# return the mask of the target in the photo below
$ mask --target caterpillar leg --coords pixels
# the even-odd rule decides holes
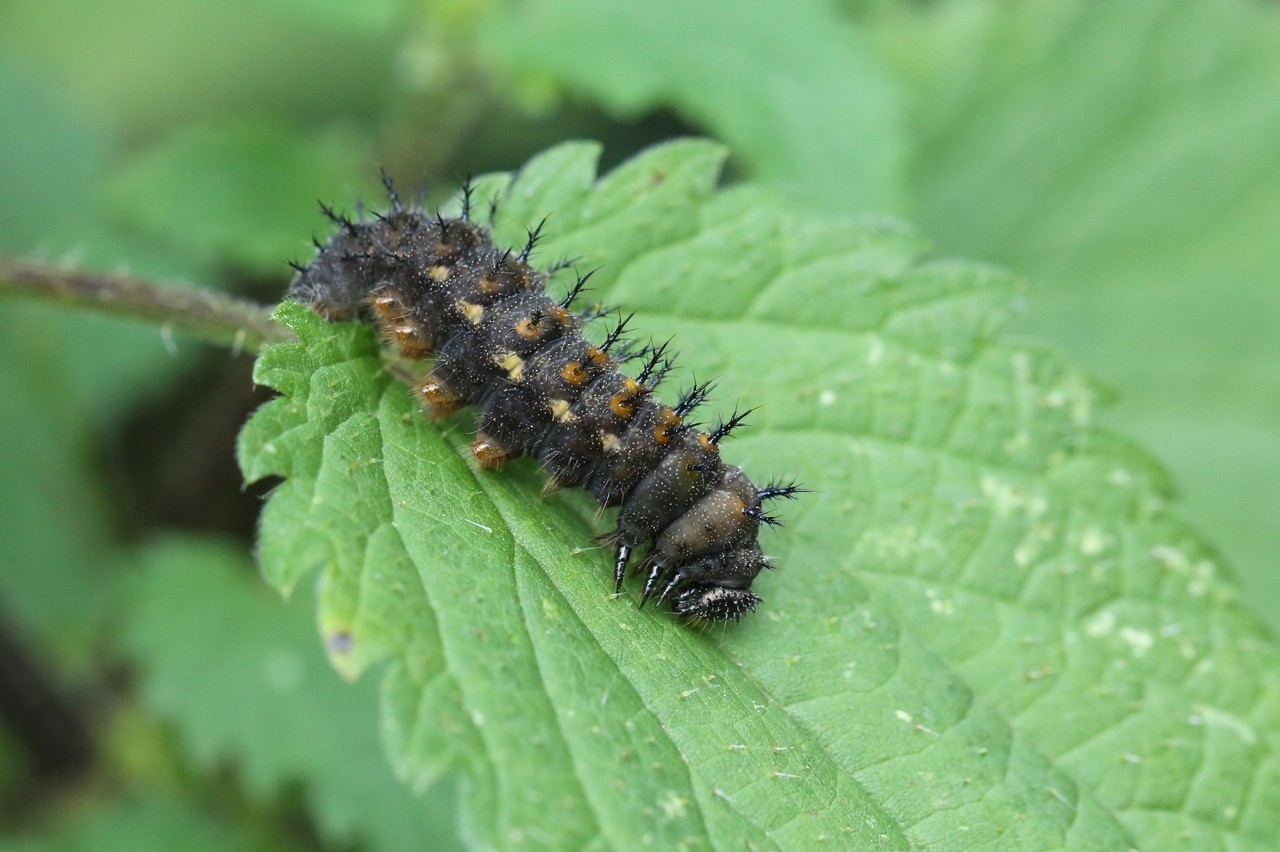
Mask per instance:
[[[471,448],[472,454],[483,469],[496,469],[502,467],[513,454],[484,433],[480,432],[472,443]]]
[[[632,551],[632,546],[624,544],[619,544],[616,552],[615,561],[615,592],[621,594],[628,561]]]
[[[687,620],[725,621],[731,619],[736,621],[748,612],[754,612],[761,601],[760,597],[747,590],[707,584],[695,584],[688,587],[673,600],[672,607],[677,616]]]
[[[451,415],[466,405],[469,401],[436,378],[434,373],[419,385],[413,388],[414,394],[422,405],[433,419],[438,419]]]

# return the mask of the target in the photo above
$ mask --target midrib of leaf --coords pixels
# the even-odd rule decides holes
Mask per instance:
[[[475,744],[469,748],[431,737],[431,747],[448,746],[448,750],[430,755],[435,765],[425,774],[438,775],[460,756],[469,768],[480,760],[479,774],[494,781],[493,790],[483,788],[468,800],[481,817],[475,825],[493,824],[491,843],[514,842],[522,826],[537,825],[569,843],[584,843],[595,833],[579,819],[556,820],[560,814],[524,792],[541,790],[539,772],[561,781],[572,776],[572,765],[553,742],[522,748],[517,729],[485,724],[484,713],[495,714],[475,692],[484,680],[477,667],[458,655],[457,633],[448,628],[448,610],[436,603],[431,585],[421,576],[414,578],[426,600],[419,617],[430,613],[431,637],[421,637],[415,650],[398,647],[394,636],[386,640],[390,650],[403,654],[399,672],[411,678],[421,696],[428,685],[450,693],[434,699],[455,705],[463,718],[453,721],[466,731],[455,735]],[[365,479],[380,510],[373,517],[389,518],[382,523],[397,532],[401,529],[387,480],[380,472],[390,455],[378,415],[359,410],[325,436],[324,451],[328,461],[323,467],[337,476],[349,475],[358,465],[375,473]],[[365,550],[368,540],[321,516],[306,525],[332,538],[334,553],[342,554],[343,549]],[[324,590],[322,607],[330,610],[327,637],[339,629],[364,643],[370,642],[351,615],[330,601],[338,590],[330,586]],[[382,567],[350,555],[339,555],[329,576],[347,574],[346,565],[360,565],[360,584],[365,585],[367,575]],[[382,401],[397,400],[400,419],[412,416],[404,389],[384,379],[380,381]],[[348,433],[377,441],[372,455],[357,454],[348,449]],[[440,660],[440,672],[413,672],[409,654]],[[352,512],[351,500],[336,507],[339,513]],[[403,562],[412,565],[425,563],[411,559],[407,548]],[[413,778],[413,767],[401,766],[402,775]],[[326,490],[323,481],[316,481],[315,493]],[[513,687],[513,691],[528,696],[530,690]],[[580,788],[566,793],[581,798]],[[393,545],[404,545],[403,535]],[[338,494],[340,485],[327,489]]]
[[[785,782],[753,793],[748,783],[737,789],[720,789],[707,777],[691,778],[684,791],[697,797],[702,814],[727,808],[732,812],[738,827],[753,826],[754,842],[788,841],[785,824],[760,825],[759,814],[821,814],[822,820],[808,820],[796,842],[819,836],[851,842],[885,844],[893,834],[895,845],[906,845],[886,814],[868,800],[864,790],[827,755],[820,742],[799,725],[738,667],[724,688],[738,692],[733,702],[708,702],[700,699],[720,688],[713,673],[724,663],[710,647],[672,648],[672,659],[660,649],[649,653],[628,642],[627,623],[593,631],[580,611],[586,606],[606,613],[618,604],[578,585],[559,583],[561,554],[545,547],[540,558],[522,548],[539,570],[516,570],[528,637],[546,636],[553,625],[559,635],[567,619],[583,642],[572,645],[583,653],[602,648],[604,661],[628,687],[635,713],[645,715],[650,736],[670,741],[662,757],[699,775],[698,767],[729,757],[738,743],[713,744],[695,733],[698,727],[709,722],[735,731],[743,723],[766,731],[768,736],[742,736],[746,740],[797,743],[779,752],[774,778],[814,776],[845,779],[831,783],[830,797],[788,790]],[[525,497],[480,478],[478,483],[493,500],[517,540],[537,540],[529,518],[515,511]],[[595,697],[565,687],[559,678],[546,686],[549,702],[565,715],[590,709]],[[595,800],[598,811],[622,804],[625,814],[641,812],[653,802],[616,803],[608,797]],[[619,718],[634,719],[602,704],[595,727],[617,726]],[[644,677],[642,661],[651,656],[661,669],[670,664],[672,671],[663,677]],[[549,648],[534,640],[534,648],[551,665],[565,648],[560,642]],[[853,828],[842,803],[856,808],[871,831]],[[582,733],[575,722],[561,720],[560,731],[569,741]],[[749,720],[733,718],[747,704],[759,709],[762,718]],[[610,837],[615,844],[628,840],[627,835]],[[821,765],[805,762],[806,756],[821,760]],[[576,753],[587,754],[592,750],[584,744]],[[607,624],[608,618],[590,620],[597,625]],[[620,824],[619,814],[613,814],[613,824]]]
[[[379,418],[393,513],[424,587],[444,583],[447,592],[432,594],[450,671],[477,660],[457,657],[476,643],[475,628],[527,644],[523,668],[558,685],[520,681],[558,714],[550,731],[580,774],[596,751],[591,726],[576,725],[577,714],[618,725],[614,710],[590,708],[566,665],[585,658],[579,678],[593,684],[623,678],[656,738],[648,753],[660,781],[633,771],[630,784],[648,785],[639,797],[655,804],[669,789],[698,806],[696,834],[725,840],[754,820],[769,840],[796,844],[833,830],[873,843],[892,837],[913,842],[995,842],[1010,832],[1039,847],[1074,841],[1130,843],[1092,794],[1106,760],[1066,761],[1071,778],[1044,757],[1041,738],[1052,741],[1054,718],[1030,724],[1015,713],[1028,694],[1019,636],[996,636],[986,661],[976,656],[967,632],[993,624],[993,581],[1022,586],[1007,536],[1034,528],[1022,510],[1036,494],[1035,469],[1063,479],[1062,491],[1039,489],[1064,507],[1088,493],[1103,506],[1116,502],[1099,470],[1075,482],[1070,474],[1093,460],[1063,453],[1066,438],[1082,432],[1084,384],[1043,353],[993,347],[968,348],[930,331],[933,318],[916,303],[904,315],[888,310],[879,359],[869,370],[869,346],[833,345],[830,365],[797,342],[778,340],[776,352],[798,352],[816,388],[863,359],[828,411],[802,395],[784,402],[799,378],[775,379],[786,360],[743,349],[727,366],[725,385],[758,395],[773,387],[778,403],[754,436],[734,443],[735,459],[762,457],[818,486],[822,494],[789,514],[793,529],[765,544],[780,549],[789,576],[761,579],[768,606],[753,624],[712,637],[694,635],[661,617],[641,617],[601,592],[601,555],[565,557],[584,541],[580,499],[528,506],[540,483],[527,465],[478,482],[461,462],[456,437],[440,444],[440,431],[417,418],[402,389],[383,392]],[[673,146],[603,181],[595,192],[654,192],[701,152]],[[515,586],[476,557],[495,552],[496,540],[455,513],[423,513],[442,493],[479,511],[465,518],[516,533],[516,553],[527,553],[539,569],[516,566]],[[943,620],[919,587],[957,596],[964,591],[946,569],[956,564],[980,569],[973,579],[990,600]],[[669,246],[637,224],[601,289],[626,280]],[[635,800],[620,808],[586,781],[576,784],[607,837],[634,836]],[[942,374],[946,362],[963,377],[962,400],[940,429],[926,420],[948,385],[924,394],[922,364]],[[989,473],[1006,439],[1036,424],[1027,465]],[[710,352],[730,352],[751,327],[725,325],[724,340],[706,340],[705,320],[694,320],[684,330]],[[1111,449],[1098,460],[1130,467],[1135,494],[1151,487],[1144,460]],[[800,819],[785,797],[807,809],[879,820],[873,827]],[[697,217],[666,214],[659,230],[696,246]],[[949,347],[967,359],[953,362],[896,348],[897,337]],[[1065,610],[1046,647],[1070,649],[1082,610]],[[937,523],[948,550],[930,551],[928,534],[898,535],[920,503],[925,533]],[[861,404],[885,405],[908,412],[910,426],[855,415]],[[703,156],[693,196],[708,192],[715,158]],[[1084,735],[1103,736],[1125,718],[1103,715]],[[668,771],[672,753],[689,757],[692,776]],[[964,326],[977,341],[987,338],[990,318]],[[984,434],[980,408],[994,405],[995,433]],[[1178,718],[1179,708],[1162,706],[1153,720],[1167,725]],[[960,455],[944,450],[958,429],[968,443]],[[1088,674],[1091,662],[1062,672],[1060,684]],[[917,445],[930,430],[943,436],[942,447]],[[512,769],[492,758],[486,768],[498,778]],[[1098,786],[1110,809],[1125,798]],[[972,307],[980,319],[989,311],[986,293]],[[706,695],[721,703],[703,707],[688,700]],[[772,304],[785,321],[789,305],[779,297]],[[946,527],[979,523],[978,535]],[[949,495],[954,505],[940,512],[933,502]],[[536,193],[515,193],[537,211]],[[709,673],[725,680],[717,691],[704,679]],[[1008,610],[1025,618],[1025,606],[1015,599]],[[470,555],[473,570],[449,565]],[[1030,686],[1049,694],[1049,677]],[[996,710],[1014,713],[1012,729]],[[584,648],[568,634],[594,639]],[[559,203],[582,205],[567,192]],[[1044,409],[1052,392],[1063,401]],[[812,307],[798,298],[790,311]]]
[[[482,584],[489,602],[502,596],[498,584],[509,582],[502,563],[514,564],[514,554],[497,553],[492,577],[472,578],[435,592],[431,583],[422,586],[437,617],[443,659],[460,687],[463,707],[469,714],[489,765],[489,773],[497,782],[497,837],[516,843],[527,838],[543,842],[536,832],[545,832],[547,837],[576,846],[584,845],[600,831],[593,812],[582,808],[580,802],[586,798],[583,783],[562,738],[530,737],[524,714],[543,719],[555,719],[554,701],[544,691],[535,657],[525,649],[529,643],[492,626],[477,627],[455,617],[455,609],[442,598],[451,590],[459,593],[449,601],[465,600],[465,587]],[[492,654],[481,654],[466,634],[477,629],[486,632],[488,640],[504,644],[503,660],[491,663]],[[503,611],[503,627],[515,628],[521,622]],[[396,523],[414,520],[402,511],[395,511]],[[519,707],[513,705],[507,696],[519,696]],[[509,717],[502,713],[503,708],[514,712]],[[504,548],[507,542],[490,542]]]

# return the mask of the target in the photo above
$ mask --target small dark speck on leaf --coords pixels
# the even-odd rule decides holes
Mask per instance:
[[[348,653],[353,649],[355,642],[354,638],[348,631],[340,630],[331,634],[326,643],[327,647],[330,653],[344,654]]]

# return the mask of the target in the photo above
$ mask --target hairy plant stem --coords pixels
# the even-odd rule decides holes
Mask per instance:
[[[51,264],[0,258],[0,296],[15,295],[69,306],[89,308],[104,313],[159,325],[163,329],[181,332],[207,342],[255,352],[268,344],[292,339],[292,332],[270,319],[273,308],[215,291],[159,283],[123,274],[106,274],[73,270]]]

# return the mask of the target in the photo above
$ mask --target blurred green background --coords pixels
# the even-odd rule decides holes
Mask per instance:
[[[1113,392],[1109,421],[1153,450],[1180,485],[1183,509],[1235,566],[1247,606],[1280,628],[1280,524],[1280,54],[1280,14],[1261,0],[1128,0],[1124,3],[864,0],[650,0],[534,0],[189,2],[10,0],[0,6],[0,252],[232,291],[271,303],[322,224],[314,201],[376,198],[376,169],[449,191],[465,173],[512,168],[551,143],[582,136],[604,141],[606,167],[655,142],[685,133],[717,137],[733,150],[730,179],[757,178],[831,212],[894,214],[919,224],[939,253],[1000,262],[1029,278],[1018,333],[1050,340]],[[174,837],[213,848],[401,847],[425,835],[455,846],[449,781],[414,803],[379,758],[348,765],[350,730],[367,731],[367,756],[377,758],[375,686],[347,690],[322,660],[306,599],[282,605],[256,581],[248,554],[260,494],[242,493],[230,450],[238,426],[257,403],[247,358],[121,321],[5,300],[0,312],[0,686],[0,828],[15,848],[140,846],[129,825],[163,849]]]

